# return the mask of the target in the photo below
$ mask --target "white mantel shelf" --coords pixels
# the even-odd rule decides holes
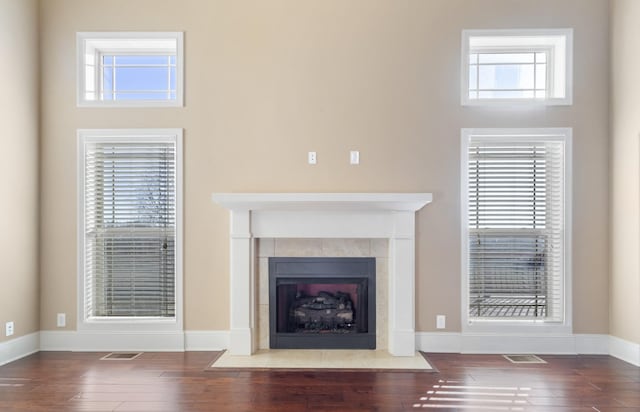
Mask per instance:
[[[212,197],[213,201],[231,210],[335,210],[375,210],[398,211],[417,211],[432,201],[432,193],[214,193]]]
[[[415,213],[432,201],[432,193],[216,193],[212,197],[213,201],[230,210],[230,331],[229,352],[234,355],[251,355],[256,349],[257,336],[256,323],[255,238],[389,238],[388,283],[377,287],[387,287],[388,312],[387,316],[389,352],[395,356],[415,356]]]

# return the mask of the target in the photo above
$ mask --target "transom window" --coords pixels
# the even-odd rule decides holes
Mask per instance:
[[[462,104],[482,104],[500,102],[527,102],[536,101],[548,104],[571,104],[571,98],[571,30],[526,31],[520,30],[469,30],[463,32],[463,73]]]
[[[182,106],[182,33],[86,33],[78,33],[78,105],[86,106]]]
[[[548,91],[548,81],[550,77],[547,71],[549,50],[526,52],[517,51],[508,52],[502,51],[484,51],[470,54],[469,65],[469,99],[494,99],[505,98],[509,99],[532,98],[546,98]]]
[[[175,54],[158,55],[152,54],[145,55],[141,54],[130,55],[118,54],[102,54],[100,58],[100,69],[101,85],[99,94],[100,100],[176,100],[176,58]]]

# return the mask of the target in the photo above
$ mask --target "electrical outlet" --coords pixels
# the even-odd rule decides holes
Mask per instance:
[[[57,316],[57,327],[65,327],[66,325],[66,314],[64,313],[58,313]]]
[[[436,320],[436,328],[439,329],[445,329],[446,321],[446,316],[444,315],[437,315]]]
[[[14,334],[14,322],[12,321],[8,322],[6,322],[5,329],[5,334],[6,336],[10,336]]]
[[[308,152],[308,164],[316,164],[317,162],[317,156],[316,152]]]

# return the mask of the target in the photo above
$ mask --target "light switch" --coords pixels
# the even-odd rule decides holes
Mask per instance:
[[[355,165],[359,164],[359,151],[350,151],[350,164]]]

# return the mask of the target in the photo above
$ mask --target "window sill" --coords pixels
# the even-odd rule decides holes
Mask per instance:
[[[183,103],[179,100],[163,101],[96,101],[79,100],[77,103],[77,108],[167,108],[184,107]]]
[[[510,107],[525,108],[553,106],[570,106],[573,104],[572,99],[568,98],[538,99],[468,99],[462,98],[461,103],[462,107],[480,107],[501,108]]]

